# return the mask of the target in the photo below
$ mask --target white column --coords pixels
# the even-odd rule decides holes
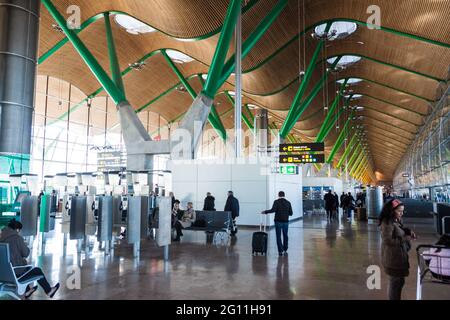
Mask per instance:
[[[242,32],[242,28],[241,11],[239,11],[237,21],[235,32],[235,56],[236,60],[235,77],[235,141],[235,152],[236,158],[241,158],[242,148],[241,124],[242,122],[242,96],[241,77],[242,73],[241,62]]]

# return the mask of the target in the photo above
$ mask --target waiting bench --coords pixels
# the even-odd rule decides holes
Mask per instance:
[[[206,224],[203,228],[203,226],[197,226],[193,224],[191,227],[185,228],[182,230],[203,231],[210,233],[215,233],[215,237],[214,240],[218,240],[217,237],[220,237],[223,241],[227,236],[227,240],[232,230],[233,223],[231,213],[230,211],[196,211],[196,221],[204,220]]]

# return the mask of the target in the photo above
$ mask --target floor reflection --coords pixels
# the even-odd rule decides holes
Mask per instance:
[[[269,235],[267,256],[252,256],[251,242],[254,229],[241,228],[238,235],[225,241],[214,242],[214,237],[203,232],[186,231],[180,243],[173,243],[170,247],[170,261],[164,262],[163,248],[158,247],[153,240],[146,240],[141,243],[140,259],[133,258],[133,247],[122,240],[117,241],[110,255],[106,255],[104,250],[95,242],[89,252],[77,253],[77,241],[68,240],[64,249],[64,236],[57,231],[49,233],[43,247],[37,237],[33,241],[32,263],[41,266],[52,283],[59,281],[62,285],[55,299],[252,299],[386,299],[386,290],[368,290],[365,284],[367,279],[366,266],[380,264],[380,237],[376,221],[365,222],[346,219],[340,214],[339,219],[327,223],[326,216],[307,216],[302,220],[291,223],[289,230],[290,247],[288,256],[278,257],[274,228],[267,231]],[[428,221],[415,220],[407,223],[414,226],[420,238],[420,243],[432,243],[436,241],[432,224]],[[415,258],[410,256],[411,276],[407,278],[404,296],[407,300],[415,298]],[[72,290],[65,284],[74,266],[79,266],[81,273],[81,290]],[[33,299],[46,299],[45,294],[40,290],[33,295]],[[386,276],[382,275],[383,286],[387,283]]]

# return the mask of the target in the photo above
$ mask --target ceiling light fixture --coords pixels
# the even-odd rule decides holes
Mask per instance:
[[[155,29],[140,21],[128,15],[124,14],[116,14],[114,17],[115,22],[129,33],[135,35],[150,33],[156,31]]]
[[[136,63],[129,64],[129,67],[134,70],[142,70],[143,68],[146,64],[144,61],[139,61],[141,62],[134,62]]]
[[[176,87],[176,90],[183,93],[187,92],[186,86],[185,88],[183,85],[180,85]]]
[[[64,32],[62,28],[58,25],[56,24],[52,24],[52,28],[56,31],[62,33]]]

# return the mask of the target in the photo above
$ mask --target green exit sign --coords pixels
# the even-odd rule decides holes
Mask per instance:
[[[298,173],[298,166],[280,166],[280,172],[281,174],[290,175],[297,175]]]

